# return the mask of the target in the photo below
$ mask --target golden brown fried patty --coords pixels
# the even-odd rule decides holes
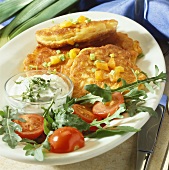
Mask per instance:
[[[117,21],[115,20],[104,20],[100,21],[92,21],[87,23],[85,22],[73,24],[67,27],[61,27],[59,24],[49,28],[42,29],[36,32],[36,38],[38,43],[46,46],[52,48],[58,48],[69,45],[73,45],[79,43],[94,41],[96,42],[98,39],[100,42],[100,38],[103,39],[116,31]]]
[[[136,81],[135,75],[133,74],[132,70],[140,72],[140,70],[135,64],[131,62],[131,56],[129,52],[119,47],[110,44],[105,46],[100,47],[96,47],[86,48],[80,51],[79,55],[75,58],[70,70],[70,74],[69,76],[71,80],[72,80],[74,84],[74,88],[73,97],[79,97],[85,94],[88,91],[85,91],[84,86],[88,84],[96,84],[101,87],[103,88],[105,83],[106,84],[112,88],[116,88],[120,86],[121,84],[122,83],[117,83],[117,79],[119,78],[123,78],[124,79],[129,83]],[[115,64],[115,68],[111,68],[109,66],[107,70],[101,68],[97,68],[97,62],[104,63],[109,63],[111,56],[114,58]],[[120,68],[117,66],[121,66],[121,68],[124,68],[124,71],[119,72],[115,72],[116,68]],[[139,79],[143,79],[146,77],[142,74]],[[96,57],[95,58],[94,60],[91,59],[91,55]],[[99,80],[96,73],[100,74]]]
[[[136,60],[139,55],[143,53],[143,52],[138,41],[136,40],[131,39],[127,34],[119,32],[116,32],[110,39],[112,40],[108,40],[112,42],[112,44],[116,45],[128,51],[129,53],[130,51],[131,57],[131,61],[134,63],[136,63]]]
[[[61,52],[58,54],[57,55],[57,50],[48,48],[44,46],[38,45],[34,51],[30,54],[28,54],[27,58],[23,61],[24,69],[25,71],[35,69],[41,70],[45,70],[49,69],[51,70],[55,70],[59,72],[63,72],[65,74],[69,74],[67,73],[69,68],[67,70],[66,68],[67,64],[69,67],[71,66],[70,61],[68,63],[68,59],[65,59],[65,61],[62,61],[58,64],[50,65],[51,60],[50,59],[51,56],[55,56],[62,55],[62,54],[66,55],[69,50],[67,49],[58,50]]]

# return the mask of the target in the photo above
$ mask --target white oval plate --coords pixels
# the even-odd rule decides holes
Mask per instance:
[[[5,100],[4,93],[4,84],[7,79],[11,76],[17,73],[22,71],[22,63],[26,56],[34,50],[37,44],[35,38],[35,32],[40,29],[52,26],[65,20],[69,19],[78,18],[78,16],[83,15],[93,20],[114,19],[118,20],[118,25],[117,30],[128,34],[132,38],[139,41],[145,55],[145,56],[137,62],[138,66],[145,72],[150,76],[155,76],[155,65],[157,65],[160,71],[166,71],[164,58],[161,51],[159,46],[155,40],[148,31],[134,21],[122,16],[110,13],[100,12],[79,12],[58,17],[42,23],[35,26],[22,33],[18,36],[5,45],[0,49],[0,95],[1,97],[0,108],[4,107],[7,104]],[[0,155],[15,160],[23,162],[37,164],[41,164],[60,165],[73,163],[88,159],[94,157],[107,151],[117,146],[132,136],[135,133],[128,133],[124,135],[117,135],[110,137],[99,139],[86,139],[86,143],[85,147],[73,152],[64,154],[59,154],[47,153],[44,161],[40,162],[36,161],[33,157],[29,156],[25,156],[25,152],[23,151],[22,146],[18,146],[15,150],[10,148],[0,138]],[[128,118],[123,120],[123,124],[132,126],[136,128],[141,128],[146,122],[149,118],[149,113],[140,113],[132,118]],[[156,108],[161,98],[165,85],[166,84],[162,83],[161,88],[156,90],[155,94],[148,94],[149,97],[146,105],[150,106],[154,109]],[[116,121],[113,122],[116,123]]]

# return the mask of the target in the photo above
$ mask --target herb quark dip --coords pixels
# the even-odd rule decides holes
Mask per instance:
[[[19,100],[27,102],[45,102],[50,101],[50,100],[59,98],[65,95],[69,92],[69,87],[65,81],[60,77],[58,75],[52,74],[48,75],[44,74],[42,75],[36,75],[28,77],[24,77],[20,76],[15,82],[13,86],[11,88],[9,93],[11,97],[16,99]]]

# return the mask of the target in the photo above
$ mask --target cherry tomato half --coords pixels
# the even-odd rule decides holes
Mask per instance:
[[[80,131],[73,127],[63,127],[54,131],[53,134],[50,135],[48,139],[51,148],[50,151],[56,153],[65,153],[74,151],[84,146],[84,137]]]
[[[106,118],[108,115],[109,114],[111,115],[115,113],[116,110],[118,110],[120,104],[124,103],[124,99],[123,95],[119,92],[116,92],[112,94],[112,101],[109,102],[104,104],[105,103],[99,102],[98,102],[94,105],[92,109],[93,113],[103,118]]]
[[[30,139],[32,140],[37,138],[38,137],[43,133],[44,129],[43,125],[44,123],[44,118],[41,116],[37,114],[22,114],[24,115],[20,115],[19,117],[24,119],[27,122],[22,122],[18,120],[13,120],[14,122],[18,124],[22,127],[22,131],[21,132],[17,131],[16,132],[21,138],[25,138]]]
[[[90,123],[95,119],[100,120],[102,119],[98,116],[93,114],[91,109],[84,105],[76,104],[75,103],[72,107],[74,110],[74,114],[78,115],[81,119],[88,123]]]

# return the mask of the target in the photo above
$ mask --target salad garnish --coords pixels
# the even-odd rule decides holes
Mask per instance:
[[[156,72],[156,76],[142,80],[138,80],[134,83],[128,84],[124,79],[120,79],[117,81],[122,81],[122,86],[116,89],[110,89],[110,87],[106,85],[103,89],[94,84],[86,85],[85,88],[89,93],[79,98],[73,98],[67,97],[66,101],[62,107],[56,109],[52,107],[54,103],[53,100],[48,108],[43,108],[44,112],[43,114],[44,120],[44,131],[45,139],[41,143],[37,143],[36,140],[22,139],[15,131],[22,131],[22,127],[12,120],[20,120],[22,123],[26,120],[21,119],[17,110],[10,108],[10,106],[6,106],[3,110],[0,111],[0,135],[3,135],[2,140],[7,143],[9,147],[14,148],[20,143],[26,144],[24,148],[26,155],[32,155],[35,159],[39,161],[43,161],[46,150],[50,151],[50,146],[48,138],[55,130],[64,127],[72,127],[78,129],[85,137],[90,138],[100,138],[105,137],[112,136],[117,134],[122,135],[129,132],[136,132],[140,130],[130,126],[126,126],[118,125],[114,126],[109,123],[115,119],[119,119],[124,118],[123,115],[124,112],[129,114],[129,116],[133,116],[140,112],[147,112],[151,115],[155,116],[156,112],[150,107],[144,106],[148,97],[145,90],[141,90],[137,87],[141,84],[146,87],[147,91],[154,92],[155,87],[159,87],[160,83],[161,82],[165,81],[167,76],[166,73],[161,72],[160,74],[157,66],[155,66]],[[74,110],[72,106],[75,104],[84,105],[92,105],[97,102],[102,102],[104,103],[112,101],[112,93],[119,92],[123,94],[125,103],[120,104],[118,110],[116,110],[114,114],[110,115],[110,114],[105,118],[100,120],[96,119],[89,123],[85,121],[81,118],[78,115],[74,114]],[[96,129],[94,132],[89,129],[94,126]]]

